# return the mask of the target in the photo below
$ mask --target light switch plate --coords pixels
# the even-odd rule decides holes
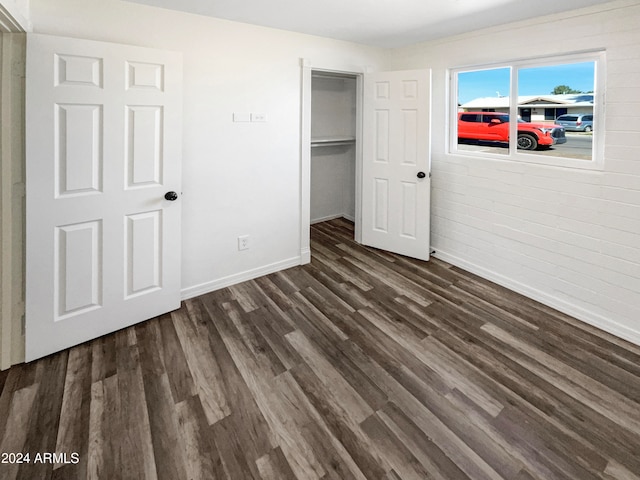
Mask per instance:
[[[233,115],[233,122],[248,122],[252,121],[252,118],[250,113],[244,113],[234,112]]]

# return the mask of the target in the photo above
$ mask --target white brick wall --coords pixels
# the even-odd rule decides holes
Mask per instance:
[[[392,55],[393,68],[433,68],[432,197],[432,246],[442,258],[528,295],[604,329],[640,344],[640,27],[640,1],[625,0],[581,10],[484,30],[462,36],[395,50]],[[448,94],[448,68],[568,53],[601,48],[606,49],[605,171],[589,171],[447,154]]]

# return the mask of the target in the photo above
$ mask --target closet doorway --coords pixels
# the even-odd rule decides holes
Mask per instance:
[[[310,225],[337,218],[345,218],[354,223],[354,239],[360,243],[361,196],[363,77],[363,67],[340,65],[311,65],[307,59],[301,59],[302,86],[301,135],[301,183],[300,264],[311,262],[310,239]]]
[[[311,78],[311,133],[310,156],[310,224],[322,222],[343,217],[355,223],[356,205],[356,153],[359,136],[357,130],[357,105],[358,83],[357,76],[332,72],[312,71]]]
[[[311,262],[310,239],[310,224],[342,217],[354,221],[354,240],[361,244],[428,261],[430,249],[430,118],[431,70],[382,71],[364,74],[356,69],[326,69],[311,67],[308,61],[302,59],[301,185],[300,264]]]

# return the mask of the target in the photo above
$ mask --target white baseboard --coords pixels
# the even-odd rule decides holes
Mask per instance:
[[[253,279],[295,266],[301,265],[301,257],[294,257],[285,260],[235,274],[212,281],[186,288],[181,290],[181,299],[185,300],[246,281]]]
[[[521,294],[604,331],[640,346],[640,331],[633,329],[581,307],[512,279],[470,262],[455,255],[450,254],[435,248],[436,252],[433,256],[448,263],[475,274],[511,290]]]
[[[303,265],[307,264],[311,262],[311,249],[308,247],[301,250],[300,259],[299,265]]]
[[[331,220],[340,218],[344,218],[352,222],[355,222],[355,217],[347,214],[338,214],[334,215],[330,215],[325,217],[314,219],[313,218],[310,222],[311,225]]]
[[[346,217],[345,215],[341,214],[334,214],[336,215],[331,215],[319,218],[309,220],[311,225],[323,222],[339,218]]]

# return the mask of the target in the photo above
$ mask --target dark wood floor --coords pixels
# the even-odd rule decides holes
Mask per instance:
[[[352,242],[352,226],[342,219],[313,226],[313,262],[187,301],[180,310],[7,372],[0,376],[0,452],[30,452],[30,464],[0,464],[0,479],[265,479],[432,479],[579,480],[640,478],[640,348],[601,332],[553,310],[437,260],[425,263],[361,247]],[[67,463],[35,463],[37,453],[67,454]]]

